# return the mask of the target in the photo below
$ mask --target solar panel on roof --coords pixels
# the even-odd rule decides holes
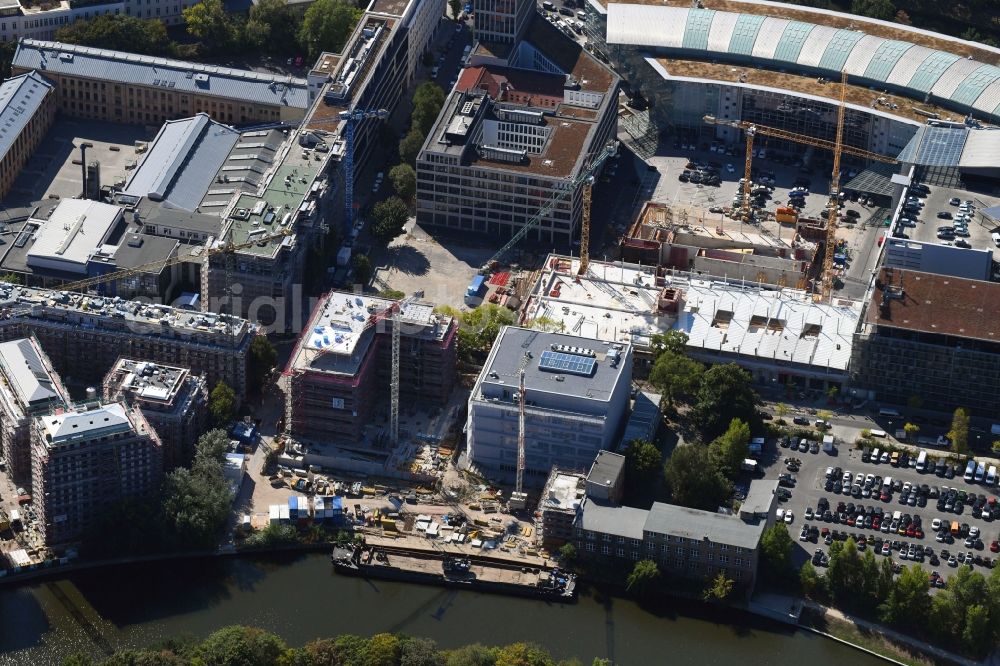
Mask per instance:
[[[539,369],[554,372],[562,372],[575,375],[588,377],[593,375],[596,367],[596,359],[572,354],[548,351],[543,351],[539,361]]]

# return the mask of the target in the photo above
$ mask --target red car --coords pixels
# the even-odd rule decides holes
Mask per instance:
[[[911,525],[906,530],[906,536],[910,537],[914,537],[916,532],[915,528]]]
[[[995,540],[991,542],[990,547],[991,552],[1000,552],[1000,542],[997,541],[999,540]]]
[[[916,538],[920,539],[924,538],[924,533],[922,529],[918,527],[915,531],[915,534]]]

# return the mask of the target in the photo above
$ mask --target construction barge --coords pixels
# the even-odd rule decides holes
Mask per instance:
[[[550,569],[522,566],[514,562],[506,563],[479,557],[458,556],[441,553],[380,546],[334,547],[331,557],[334,568],[339,574],[439,586],[573,603],[576,599],[576,576],[556,568]]]

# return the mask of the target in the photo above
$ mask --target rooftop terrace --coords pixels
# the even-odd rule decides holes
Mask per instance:
[[[143,361],[122,358],[109,372],[105,380],[105,387],[112,393],[122,392],[142,402],[169,404],[174,400],[182,388],[190,371],[186,368],[175,367]]]

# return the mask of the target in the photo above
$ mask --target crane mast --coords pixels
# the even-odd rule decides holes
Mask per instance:
[[[511,495],[508,505],[511,510],[517,510],[524,509],[527,504],[527,495],[523,490],[523,477],[526,465],[525,442],[525,386],[524,382],[525,376],[525,369],[531,357],[530,352],[525,351],[518,369],[519,384],[518,397],[518,424],[516,477],[515,488]]]

